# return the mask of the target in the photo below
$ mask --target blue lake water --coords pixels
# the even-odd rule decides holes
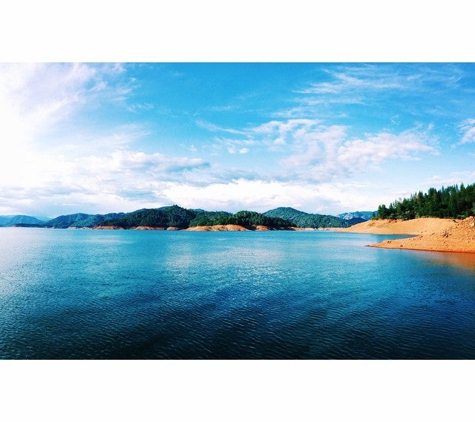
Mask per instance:
[[[0,359],[475,359],[475,254],[447,254],[368,248],[364,246],[393,236],[324,232],[229,232],[103,231],[2,228],[0,232]]]

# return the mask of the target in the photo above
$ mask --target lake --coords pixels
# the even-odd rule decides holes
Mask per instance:
[[[304,232],[223,232],[107,231],[1,228],[0,236],[0,359],[475,359],[475,254],[448,254],[369,248],[365,245],[396,237],[322,231]]]

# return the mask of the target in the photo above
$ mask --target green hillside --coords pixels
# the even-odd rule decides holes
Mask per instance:
[[[217,225],[223,225],[230,224],[243,226],[248,228],[260,225],[267,226],[271,228],[279,228],[292,227],[296,226],[289,221],[281,218],[267,216],[263,214],[251,211],[240,211],[234,214],[222,212],[213,213],[207,212],[198,215],[194,220],[190,222],[190,226],[195,226],[204,225],[208,226]]]
[[[0,216],[0,226],[6,226],[4,227],[15,226],[39,226],[45,223],[41,220],[35,217],[23,215],[14,215],[12,216]]]
[[[188,228],[191,220],[193,220],[196,216],[196,211],[187,210],[176,205],[154,209],[145,209],[132,212],[121,218],[116,218],[108,219],[101,223],[104,226],[116,226],[124,228],[128,228],[140,226],[161,227],[169,227]]]
[[[311,228],[325,228],[348,227],[364,220],[356,218],[345,220],[341,218],[329,215],[310,214],[288,207],[282,207],[262,213],[244,210],[236,213],[221,211],[207,211],[200,209],[186,209],[176,205],[152,209],[142,209],[128,213],[112,213],[103,215],[79,213],[59,216],[45,223],[43,227],[56,228],[90,228],[96,226],[115,226],[127,229],[140,226],[161,227],[165,228],[172,227],[183,229],[196,226],[237,225],[252,229],[259,225],[267,226],[271,228],[280,229],[288,227]]]
[[[75,214],[67,215],[60,216],[48,221],[44,225],[45,227],[56,228],[70,228],[68,227],[83,228],[88,227],[88,228],[96,226],[100,224],[104,221],[108,219],[115,218],[122,218],[128,214],[122,213],[114,213],[103,215],[98,214],[94,215],[79,213]]]
[[[299,228],[333,228],[348,227],[356,223],[354,220],[344,220],[338,217],[329,215],[313,214],[306,213],[289,207],[281,207],[265,212],[264,215],[270,217],[278,217],[289,221]],[[365,221],[363,220],[358,220],[357,222]]]
[[[130,228],[140,226],[163,227],[177,227],[183,229],[190,227],[232,224],[240,225],[251,229],[257,225],[265,225],[274,228],[280,228],[292,226],[291,222],[278,218],[272,218],[256,212],[248,211],[241,211],[234,214],[220,211],[212,212],[200,210],[190,210],[174,205],[157,209],[141,210],[127,214],[124,218],[106,220],[101,224],[105,226],[116,226],[124,228]]]

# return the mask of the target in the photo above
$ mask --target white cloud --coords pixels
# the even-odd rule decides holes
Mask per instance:
[[[341,212],[352,210],[376,210],[382,199],[393,200],[394,198],[383,191],[383,187],[362,185],[357,183],[324,183],[317,185],[310,183],[252,180],[239,179],[224,183],[214,183],[202,187],[198,187],[188,184],[170,183],[167,188],[162,190],[162,194],[169,199],[169,203],[175,203],[190,208],[201,208],[211,210],[224,210],[234,212],[245,209],[261,212],[283,206],[289,206],[311,213],[315,213],[335,215]]]
[[[460,130],[462,134],[462,138],[459,143],[460,144],[474,143],[475,141],[475,119],[472,118],[464,120],[460,126]]]
[[[438,155],[437,140],[432,134],[433,127],[429,124],[426,128],[417,127],[398,133],[385,131],[352,139],[347,133],[351,128],[341,125],[324,125],[319,119],[289,119],[285,120],[274,120],[246,130],[246,136],[241,139],[217,139],[216,151],[224,146],[231,155],[250,150],[247,146],[251,145],[261,159],[258,163],[249,161],[246,165],[259,173],[259,178],[266,181],[273,180],[306,182],[310,181],[320,183],[351,178],[356,174],[366,174],[370,172],[382,172],[385,164],[390,161],[417,161],[427,154]]]
[[[228,149],[229,154],[235,154],[237,153],[242,154],[246,154],[250,151],[249,150],[248,148],[244,148],[236,149],[235,147],[231,146],[229,146]]]
[[[248,138],[241,139],[221,138],[217,138],[213,144],[204,148],[210,150],[215,154],[219,153],[223,148],[231,155],[238,154],[246,154],[250,151],[249,147],[258,145],[260,143],[254,139]]]
[[[46,134],[53,131],[58,123],[63,122],[72,117],[85,106],[91,109],[99,105],[103,106],[109,103],[119,103],[125,100],[131,91],[130,82],[122,82],[121,75],[124,71],[123,67],[115,65],[61,64],[40,63],[26,64],[10,64],[2,63],[0,67],[0,120],[2,124],[0,128],[0,136],[12,145],[23,148],[35,146],[42,142],[44,147],[46,142],[42,140]],[[47,146],[51,146],[51,138],[49,137]]]
[[[94,203],[102,208],[115,203],[131,206],[135,209],[146,206],[156,206],[162,188],[167,183],[179,181],[200,180],[193,173],[205,172],[210,164],[199,158],[175,157],[157,153],[149,154],[139,151],[117,150],[103,156],[93,155],[76,157],[72,156],[45,154],[25,154],[20,167],[16,161],[14,167],[0,168],[0,192],[6,202],[14,203],[17,207],[24,206],[30,198],[34,198],[38,206],[49,208],[54,204],[59,210],[68,204],[67,209],[72,208],[72,204],[77,204],[76,210],[91,207]]]
[[[297,178],[301,180],[312,180],[322,182],[333,179],[350,177],[355,173],[381,169],[381,165],[388,160],[418,160],[421,153],[438,153],[434,145],[435,141],[430,134],[430,126],[426,131],[414,129],[396,134],[384,132],[373,135],[367,135],[361,139],[349,139],[347,135],[347,127],[339,125],[325,126],[318,121],[298,119],[285,122],[271,122],[258,128],[255,132],[265,133],[262,143],[272,146],[278,141],[282,147],[279,151],[285,151],[288,155],[281,160],[282,170],[280,177],[286,180]]]
[[[265,211],[282,205],[295,203],[295,197],[300,195],[308,198],[308,190],[302,195],[304,188],[297,186],[279,182],[266,182],[261,180],[253,181],[241,179],[225,183],[215,183],[202,187],[198,187],[188,184],[170,184],[169,188],[164,190],[163,194],[170,198],[172,202],[180,204],[186,207],[199,207],[207,209],[219,209],[237,211],[241,209],[247,209],[259,211]]]
[[[232,139],[228,138],[221,138],[217,139],[214,148],[219,148],[224,145],[230,154],[234,154],[238,152],[242,154],[249,152],[249,146],[263,147],[272,151],[281,151],[286,150],[286,146],[292,143],[294,139],[300,135],[313,130],[318,130],[320,122],[319,120],[301,119],[289,119],[284,121],[275,120],[262,124],[258,126],[239,131],[235,131],[236,134],[240,134],[244,137],[240,139],[237,137]]]
[[[84,102],[88,87],[92,83],[90,90],[95,88],[94,82],[97,70],[89,66],[78,64],[57,65],[47,64],[0,64],[0,110],[2,114],[9,110],[10,114],[20,121],[29,134],[36,130],[45,129],[45,125],[50,125],[64,118],[76,106]]]
[[[214,132],[224,132],[233,134],[237,134],[241,135],[246,134],[246,131],[242,130],[237,130],[233,128],[225,128],[203,120],[197,120],[196,123],[198,126],[204,129]]]
[[[290,119],[283,121],[275,120],[265,123],[254,128],[250,131],[251,134],[256,135],[261,135],[269,137],[276,137],[285,139],[289,134],[293,134],[298,130],[308,130],[315,127],[322,122],[317,119]]]
[[[369,164],[374,165],[378,165],[389,159],[418,160],[418,153],[437,153],[437,151],[433,146],[429,145],[427,134],[419,132],[415,132],[411,130],[396,134],[384,132],[366,138],[362,140],[359,139],[346,141],[338,150],[338,162],[345,166],[352,165],[357,171],[361,171]]]
[[[122,79],[125,70],[122,65],[67,64],[0,64],[0,136],[3,141],[0,156],[0,190],[4,204],[12,204],[6,208],[15,208],[21,213],[34,208],[33,200],[46,209],[50,209],[53,203],[73,202],[71,196],[86,204],[95,196],[100,204],[101,188],[114,192],[113,183],[120,184],[123,180],[114,180],[109,163],[113,161],[110,155],[112,151],[122,148],[146,134],[143,128],[138,125],[125,123],[115,126],[107,125],[103,128],[94,127],[77,120],[78,113],[86,106],[90,110],[115,104],[121,107],[131,91],[131,83]],[[196,162],[177,159],[171,160],[153,155],[151,162],[160,171],[174,173],[193,167]]]
[[[400,89],[404,88],[408,79],[399,76],[391,71],[387,72],[380,66],[376,69],[369,65],[362,65],[360,68],[343,69],[343,71],[331,72],[327,72],[332,76],[333,80],[329,82],[321,82],[312,84],[310,88],[299,91],[300,93],[309,94],[338,94],[346,92],[355,94],[355,90],[376,90]]]

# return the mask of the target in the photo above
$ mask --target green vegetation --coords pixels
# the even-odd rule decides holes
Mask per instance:
[[[67,228],[80,223],[92,217],[91,215],[80,213],[76,213],[78,214],[65,215],[57,217],[49,221],[45,225],[46,227],[61,228]],[[85,224],[84,227],[88,227]]]
[[[26,227],[32,226],[36,227],[40,227],[44,222],[34,217],[22,215],[16,215],[14,216],[0,216],[0,226],[5,226],[7,227],[11,226]]]
[[[196,217],[196,212],[182,208],[176,205],[164,207],[157,209],[144,209],[129,213],[125,217],[105,220],[101,225],[108,226],[116,226],[124,228],[128,228],[140,226],[161,227],[172,227],[185,228],[189,227],[190,221]]]
[[[265,225],[274,228],[279,228],[292,226],[291,222],[278,218],[273,218],[267,217],[260,213],[248,211],[241,211],[235,214],[224,212],[210,212],[199,210],[188,210],[173,204],[172,206],[155,209],[141,210],[127,214],[124,218],[106,220],[101,224],[105,226],[116,226],[124,228],[128,228],[140,226],[163,227],[177,227],[182,229],[197,226],[223,225],[230,224],[240,225],[250,229],[258,225]]]
[[[205,212],[197,216],[194,220],[190,222],[190,226],[199,226],[203,225],[207,226],[218,225],[225,225],[229,224],[242,226],[247,228],[251,228],[260,225],[276,228],[295,227],[290,221],[275,217],[270,217],[263,214],[251,211],[239,211],[238,213],[232,214],[224,212]]]
[[[331,215],[311,214],[307,213],[288,207],[281,207],[265,212],[264,215],[270,217],[278,217],[289,221],[299,228],[316,228],[347,227],[366,220],[363,219],[355,219],[345,220]]]
[[[439,191],[434,188],[430,188],[427,193],[419,192],[410,196],[410,198],[400,199],[391,203],[388,208],[384,205],[380,205],[376,214],[376,218],[383,219],[412,219],[422,217],[457,218],[464,218],[475,215],[475,184],[465,186],[461,183],[460,187],[457,185],[446,187],[442,187]]]
[[[198,210],[194,219],[190,221],[190,227],[219,225],[230,224],[228,222],[232,214],[228,212],[220,211],[216,211],[212,212],[208,211]]]
[[[153,209],[143,209],[128,213],[112,213],[103,215],[97,214],[93,215],[81,213],[59,216],[45,223],[34,221],[21,220],[17,222],[25,226],[35,224],[39,227],[58,228],[91,228],[97,226],[115,226],[128,229],[140,226],[159,227],[165,228],[174,227],[185,229],[189,227],[223,225],[239,225],[252,230],[259,225],[266,226],[272,229],[283,229],[289,227],[310,228],[347,227],[365,220],[360,218],[344,219],[328,215],[310,214],[290,208],[279,208],[262,213],[244,210],[234,214],[223,211],[207,211],[200,209],[186,209],[176,205]]]
[[[56,228],[70,228],[68,227],[82,228],[86,227],[90,228],[98,225],[108,219],[117,218],[121,218],[125,216],[125,213],[115,213],[103,215],[92,215],[81,213],[76,213],[78,214],[65,215],[57,217],[45,223],[43,227]]]

